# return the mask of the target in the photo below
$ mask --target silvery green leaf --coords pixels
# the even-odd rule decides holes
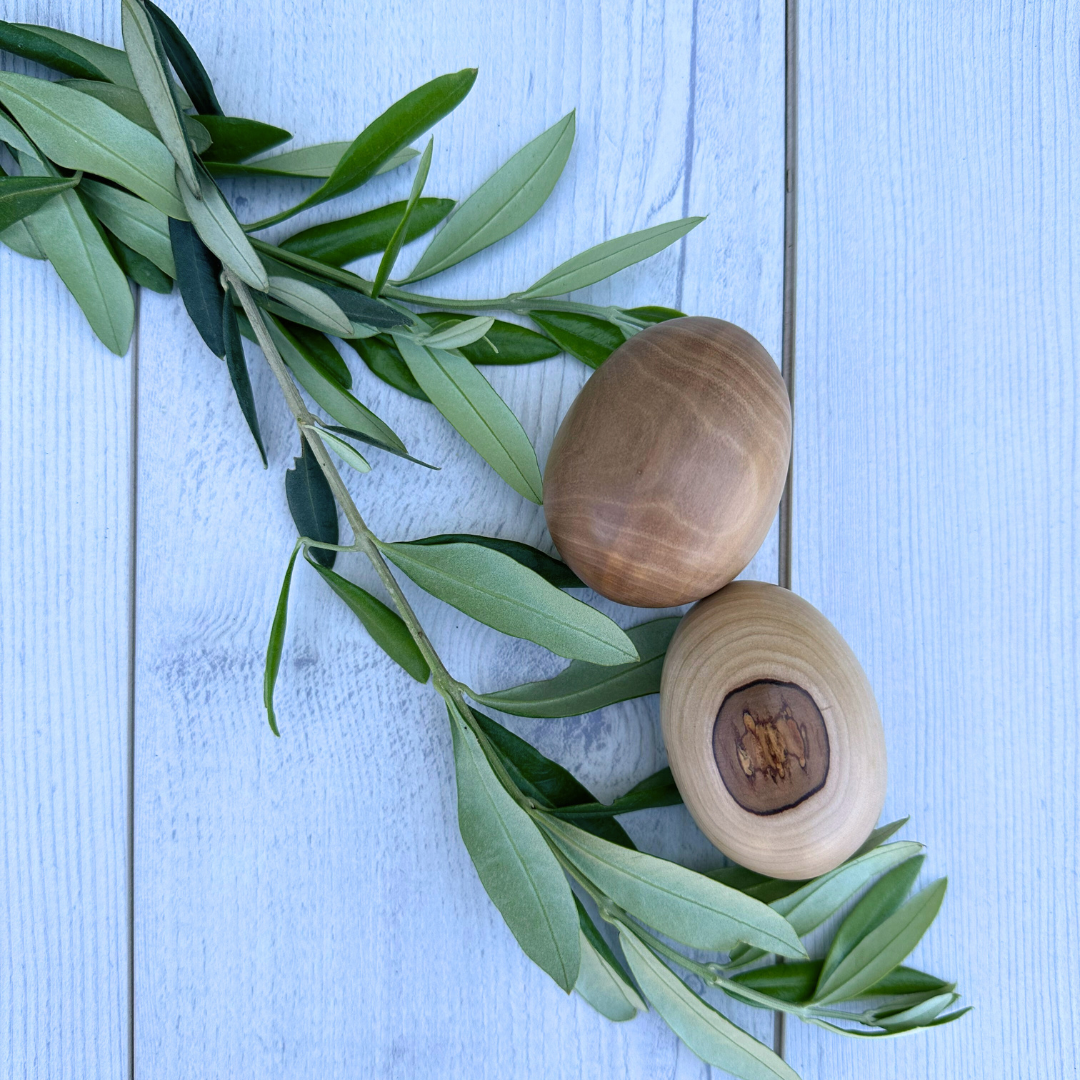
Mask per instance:
[[[32,239],[53,265],[79,305],[97,336],[114,354],[123,355],[127,350],[134,327],[134,302],[126,276],[118,265],[102,232],[75,190],[66,190],[24,220]],[[46,163],[27,154],[19,154],[19,160],[23,174],[29,176],[56,176],[56,172]]]
[[[821,1004],[853,999],[875,984],[902,962],[918,943],[938,913],[946,890],[947,881],[943,877],[924,889],[863,938],[819,986],[813,1000]]]
[[[509,635],[530,640],[564,657],[588,659],[592,662],[618,664],[637,654],[625,633],[606,615],[571,597],[502,552],[475,544],[459,543],[432,546],[403,543],[381,544],[384,554],[426,591],[491,627]]]
[[[267,177],[328,178],[351,143],[345,142],[331,142],[297,149],[280,154],[241,163],[210,161],[205,162],[212,175],[231,177]],[[392,171],[416,157],[419,152],[409,146],[394,154],[376,170],[375,176]]]
[[[875,829],[864,842],[851,858],[846,861],[851,862],[884,843],[903,827],[910,819],[905,817]]]
[[[585,587],[565,563],[532,546],[521,542],[474,534],[440,534],[409,541],[413,544],[433,545],[453,543],[473,543],[500,551],[537,573],[551,584],[561,589]]]
[[[51,37],[41,33],[42,28],[25,24],[12,23],[0,20],[0,49],[39,63],[73,77],[91,79],[103,79],[107,76],[83,55]]]
[[[46,176],[42,177],[25,176],[0,178],[0,232],[21,221],[61,192],[77,187],[83,176],[78,174],[72,178]]]
[[[370,471],[370,465],[355,448],[344,440],[321,427],[318,432],[325,442],[345,461],[353,468],[359,472],[366,473]]]
[[[132,88],[136,86],[125,51],[106,46],[98,42],[45,25],[19,24],[9,24],[44,37],[74,54],[90,66],[85,73],[78,75],[73,69],[64,73],[81,78],[96,78],[100,76],[89,73],[91,69],[96,70],[102,77],[115,84]],[[66,69],[56,67],[62,71]]]
[[[619,666],[600,666],[574,661],[554,678],[477,696],[476,701],[515,715],[544,718],[559,718],[583,714],[618,702],[658,692],[665,653],[670,639],[681,620],[681,616],[669,616],[642,624],[627,631],[639,654],[639,661]]]
[[[439,467],[430,464],[368,435],[339,425],[329,424],[317,419],[317,423],[320,429],[327,430],[374,447],[434,471],[439,471]]]
[[[859,1029],[845,1028],[817,1017],[809,1017],[808,1022],[836,1034],[861,1039],[886,1039],[898,1037],[915,1032],[946,1025],[960,1018],[971,1011],[972,1006],[967,1007],[938,1017],[920,1026],[905,1027],[900,1030],[892,1031],[867,1031]]]
[[[685,1044],[703,1060],[745,1080],[799,1080],[798,1074],[778,1055],[730,1021],[688,988],[682,980],[631,931],[625,928],[620,930],[620,942],[631,969],[647,1000]]]
[[[684,236],[705,218],[691,217],[645,229],[601,243],[562,263],[527,289],[521,295],[528,298],[556,296],[591,285],[657,253]]]
[[[911,1028],[923,1026],[934,1019],[958,1000],[960,995],[953,992],[947,992],[927,998],[905,1008],[881,1009],[875,1010],[875,1020],[877,1025],[889,1031],[902,1031]]]
[[[194,49],[170,17],[150,0],[145,0],[145,9],[153,23],[162,49],[179,77],[197,112],[204,114],[222,114],[211,80]]]
[[[280,590],[270,634],[264,668],[264,705],[266,709],[270,728],[276,736],[280,735],[273,703],[273,697],[280,665],[287,623],[288,602],[292,575],[299,548],[294,548]]]
[[[153,118],[161,139],[179,170],[188,191],[198,201],[200,190],[200,182],[182,118],[182,109],[167,71],[166,61],[159,35],[141,0],[122,0],[121,22],[125,49],[136,84]]]
[[[0,233],[0,241],[17,253],[23,256],[45,261],[46,257],[31,235],[23,219]]]
[[[581,964],[575,990],[595,1009],[610,1020],[624,1022],[635,1018],[638,1012],[647,1012],[648,1008],[637,992],[625,971],[580,901],[575,897],[581,933],[580,945]]]
[[[393,334],[394,340],[413,377],[439,411],[501,477],[523,496],[539,504],[542,500],[542,480],[534,449],[517,418],[483,376],[467,359],[444,350],[426,348],[407,334]]]
[[[398,222],[391,235],[379,264],[372,286],[371,295],[374,299],[379,295],[387,281],[407,236],[412,216],[417,206],[429,173],[433,144],[433,137],[428,143],[421,157],[413,182],[410,193]]]
[[[269,280],[269,295],[303,315],[318,329],[340,336],[350,336],[352,332],[351,322],[336,302],[320,289],[303,281],[285,277],[271,276]]]
[[[27,154],[36,159],[40,159],[42,155],[39,149],[29,140],[24,132],[0,109],[0,141],[6,143],[13,153]]]
[[[7,72],[0,72],[0,99],[30,137],[50,160],[65,168],[80,169],[106,177],[128,188],[171,216],[186,217],[174,177],[171,157],[159,139],[102,102],[56,83]]]
[[[457,349],[470,345],[484,337],[495,323],[495,319],[491,317],[474,317],[438,330],[432,331],[422,339],[425,346],[430,348]]]
[[[516,153],[456,209],[449,216],[404,282],[416,281],[442,271],[502,239],[528,221],[548,198],[564,168],[574,141],[575,115],[571,112]]]
[[[121,189],[92,180],[84,180],[81,190],[100,221],[127,245],[148,259],[167,275],[175,279],[177,274],[169,232],[168,217],[149,203]]]
[[[559,809],[559,816],[576,824],[584,817],[615,816],[647,809],[677,805],[683,801],[676,785],[670,767],[665,767],[648,777],[609,804],[595,801],[581,805],[569,805]]]
[[[471,345],[458,346],[459,351],[474,364],[491,365],[515,365],[535,362],[558,355],[561,350],[551,339],[528,328],[500,320],[496,320],[484,335]],[[421,320],[436,330],[444,330],[466,321],[467,316],[446,312],[434,311],[420,313]]]
[[[526,954],[569,993],[578,979],[580,960],[580,929],[574,900],[564,872],[534,822],[498,781],[481,747],[453,705],[450,711],[457,779],[459,829],[483,885]]]
[[[741,941],[790,957],[802,959],[807,955],[793,928],[782,916],[764,904],[675,863],[612,844],[553,817],[547,817],[543,825],[569,860],[613,901],[647,925],[684,944],[714,952],[727,951]]]
[[[105,234],[115,259],[128,278],[137,285],[160,294],[171,294],[174,282],[172,278],[165,274],[154,264],[115,236],[105,230]]]
[[[203,243],[218,257],[225,266],[247,284],[263,292],[269,289],[269,277],[250,241],[236,219],[231,208],[212,179],[202,171],[198,197],[189,190],[186,184],[181,184],[181,193],[188,217]]]

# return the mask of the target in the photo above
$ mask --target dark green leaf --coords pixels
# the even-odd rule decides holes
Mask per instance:
[[[6,24],[32,33],[53,43],[74,54],[84,66],[87,74],[80,76],[71,71],[64,72],[75,77],[104,78],[118,85],[134,88],[135,83],[127,56],[123,50],[112,48],[95,41],[48,26],[27,24]],[[22,53],[18,53],[43,63],[48,62]],[[38,42],[35,47],[48,47]],[[97,71],[95,76],[88,73],[92,70]],[[54,69],[64,71],[63,67]]]
[[[400,313],[387,305],[360,292],[337,285],[320,282],[319,286],[344,312],[351,319],[377,329],[386,329],[406,325],[409,320]]]
[[[629,309],[624,309],[624,314],[645,322],[654,324],[677,318],[685,317],[685,313],[677,310],[660,306],[645,306]]]
[[[485,888],[524,951],[568,993],[574,988],[580,965],[580,927],[573,896],[563,871],[537,826],[497,779],[477,740],[454,708],[450,708],[458,791],[458,818],[462,838]]]
[[[582,816],[590,817],[599,815],[612,816],[644,810],[682,804],[682,798],[669,767],[665,767],[644,780],[629,791],[609,804],[593,802],[565,807],[559,816],[578,824]]]
[[[578,898],[575,896],[581,931],[581,965],[575,990],[602,1015],[616,1022],[623,1022],[633,1019],[638,1013],[647,1011],[647,1006],[639,996],[628,975]]]
[[[222,337],[226,362],[231,382],[239,405],[255,441],[265,468],[268,464],[263,442],[237,317],[230,298],[222,295]]]
[[[305,209],[354,190],[375,175],[381,165],[425,132],[459,104],[471,89],[476,76],[476,69],[465,69],[456,73],[441,76],[423,85],[395,103],[360,133],[344,154],[325,183],[299,204],[251,227],[259,229],[286,219]]]
[[[32,213],[59,193],[77,186],[81,179],[81,173],[72,178],[41,176],[0,177],[0,231],[4,230]]]
[[[115,186],[91,180],[84,180],[80,187],[80,192],[103,225],[130,247],[151,261],[168,277],[175,278],[177,273],[170,237],[169,218],[147,202]]]
[[[176,25],[152,0],[145,0],[146,9],[154,23],[165,55],[171,63],[198,113],[210,115],[223,113],[219,104],[209,76],[195,51]]]
[[[425,185],[430,166],[434,138],[431,138],[422,154],[406,205],[383,254],[370,292],[373,298],[377,297],[384,287],[395,264],[406,237],[411,217]]]
[[[397,389],[421,401],[430,401],[416,381],[393,341],[378,337],[364,339],[349,339],[348,343],[355,349],[367,366],[378,378]]]
[[[282,248],[334,266],[341,266],[365,256],[384,251],[405,209],[406,201],[399,201],[361,214],[315,226],[296,233],[280,243]],[[420,198],[417,203],[408,223],[405,243],[414,240],[432,230],[454,207],[454,199]]]
[[[301,322],[324,332],[346,337],[352,336],[353,330],[351,322],[336,302],[317,286],[293,276],[270,276],[268,295],[297,315],[285,315],[296,322]]]
[[[332,589],[356,615],[377,645],[381,648],[412,677],[422,683],[428,682],[430,668],[400,616],[381,601],[360,587],[317,562],[311,563]],[[317,555],[317,549],[311,549],[310,555]]]
[[[66,46],[38,32],[37,28],[4,21],[0,21],[0,49],[44,65],[72,77],[99,80],[107,79],[106,74],[88,60]]]
[[[286,494],[290,511],[300,536],[323,543],[339,544],[339,529],[337,507],[332,491],[307,442],[302,439],[302,456],[294,459],[294,468],[286,473]],[[310,553],[317,562],[328,569],[333,567],[337,553],[331,549],[313,548]]]
[[[410,541],[413,545],[438,545],[452,543],[471,543],[502,552],[541,576],[551,584],[561,589],[572,588],[584,588],[583,584],[564,563],[540,550],[520,542],[472,534],[440,534]]]
[[[335,425],[327,424],[320,422],[320,427],[327,432],[333,432],[361,442],[397,456],[434,471],[439,471],[439,468],[401,451],[395,447],[387,444],[358,431]]]
[[[224,357],[226,348],[222,328],[222,307],[225,295],[220,283],[221,265],[217,258],[205,245],[190,222],[169,218],[168,224],[172,250],[180,293],[189,316],[209,349],[218,357]]]
[[[875,848],[883,844],[904,826],[910,819],[906,817],[874,829],[867,839],[847,862],[854,861]]]
[[[272,625],[265,663],[264,674],[264,704],[267,711],[270,728],[276,736],[280,736],[273,703],[274,690],[280,666],[287,621],[288,602],[293,570],[299,548],[293,550],[282,584]]]
[[[530,318],[549,334],[562,349],[594,368],[598,368],[625,339],[621,330],[613,323],[577,312],[530,311]]]
[[[292,138],[291,133],[281,128],[251,119],[209,114],[200,114],[198,120],[208,132],[212,141],[210,148],[202,154],[204,162],[240,162],[281,144]]]
[[[767,965],[736,974],[732,977],[734,981],[760,993],[765,994],[787,1003],[800,1004],[809,1000],[821,969],[820,959]]]
[[[952,985],[937,977],[905,966],[898,966],[891,971],[876,983],[864,990],[859,996],[863,998],[874,998],[882,996],[928,993],[938,993]]]
[[[268,178],[294,177],[299,178],[328,178],[350,146],[350,142],[330,142],[300,148],[241,164],[221,162],[207,162],[214,176]],[[376,171],[376,176],[394,170],[419,155],[417,151],[408,146],[391,155]]]
[[[110,235],[110,243],[117,262],[126,275],[137,284],[158,293],[167,294],[172,291],[173,280],[159,269],[155,264],[127,245],[117,237]]]
[[[349,390],[352,385],[352,377],[348,367],[341,355],[324,334],[316,330],[292,323],[283,323],[285,328],[292,339],[303,352],[306,359],[325,377],[332,380],[345,390]]]
[[[505,690],[479,695],[477,700],[501,711],[523,716],[546,718],[559,718],[582,714],[622,701],[659,692],[662,667],[668,643],[682,617],[669,616],[642,624],[627,631],[639,654],[639,661],[617,666],[601,666],[575,661],[552,679],[525,684]],[[561,587],[575,587],[553,581]]]
[[[531,363],[558,355],[563,350],[546,336],[516,324],[496,319],[492,326],[481,340],[469,345],[459,347],[458,351],[474,364],[495,365],[513,365]],[[423,312],[419,317],[432,328],[442,328],[465,321],[469,316],[445,312]]]

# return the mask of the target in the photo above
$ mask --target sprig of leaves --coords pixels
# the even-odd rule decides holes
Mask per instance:
[[[576,121],[570,112],[524,146],[461,203],[422,196],[432,158],[429,140],[406,199],[302,230],[275,246],[248,234],[345,194],[418,156],[411,144],[466,98],[476,69],[440,76],[393,103],[354,139],[267,153],[292,138],[283,128],[225,114],[206,68],[179,28],[151,0],[121,0],[125,52],[47,27],[0,22],[0,47],[69,76],[60,83],[0,71],[0,139],[18,162],[21,176],[0,176],[0,241],[28,256],[51,261],[103,343],[119,354],[128,347],[134,316],[131,282],[166,292],[176,280],[188,313],[209,350],[224,360],[243,416],[267,463],[242,339],[257,342],[297,423],[301,451],[285,477],[286,498],[298,532],[280,590],[266,657],[263,695],[271,730],[280,733],[273,698],[285,649],[288,605],[298,555],[351,611],[370,638],[411,678],[430,683],[446,704],[453,736],[461,835],[485,888],[524,950],[565,991],[575,990],[608,1018],[625,1022],[651,1005],[696,1054],[740,1077],[794,1077],[792,1069],[685,984],[680,969],[738,1001],[784,1011],[840,1034],[882,1038],[954,1021],[955,986],[902,965],[937,915],[946,888],[942,879],[908,898],[924,860],[917,844],[885,842],[900,823],[882,828],[843,866],[810,882],[786,882],[727,865],[705,875],[637,849],[618,817],[677,804],[681,798],[666,768],[605,804],[565,769],[467,700],[527,718],[565,718],[657,692],[664,655],[678,618],[653,619],[627,629],[565,590],[584,586],[560,560],[516,540],[452,533],[388,543],[369,531],[330,453],[362,475],[374,470],[356,443],[434,468],[408,454],[405,441],[361,401],[337,338],[355,348],[372,375],[436,409],[512,488],[531,501],[542,501],[542,479],[530,438],[476,365],[533,363],[566,352],[594,368],[638,330],[681,314],[667,307],[601,307],[559,297],[609,277],[683,238],[702,218],[662,223],[600,243],[566,260],[520,292],[496,299],[449,300],[402,289],[475,256],[528,223],[555,189],[572,149]],[[498,631],[533,641],[572,661],[552,679],[479,694],[453,678],[427,638],[390,565],[427,592]],[[214,180],[222,175],[263,183],[290,176],[323,181],[300,202],[254,225],[242,226]],[[339,550],[360,552],[370,560],[390,604],[334,569]],[[854,901],[822,959],[809,959],[802,938]],[[396,283],[389,280],[404,243],[434,233],[413,268]],[[384,252],[374,282],[343,269],[350,260]],[[622,956],[600,930],[583,897],[617,937]],[[492,316],[491,310],[531,319],[537,330]],[[687,955],[671,942],[714,955],[709,962]],[[340,517],[353,535],[341,544]]]

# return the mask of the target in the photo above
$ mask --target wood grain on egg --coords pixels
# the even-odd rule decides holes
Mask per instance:
[[[853,854],[874,827],[882,808],[886,786],[886,754],[881,720],[871,687],[856,657],[830,622],[809,603],[785,589],[761,582],[739,581],[697,604],[681,623],[667,653],[661,688],[662,729],[671,767],[688,809],[706,836],[734,862],[769,876],[797,880],[824,874]]]
[[[791,413],[786,391],[776,364],[757,340],[734,324],[711,318],[689,316],[644,329],[616,350],[585,386],[558,429],[547,464],[544,481],[545,515],[552,538],[561,555],[582,579],[602,595],[622,603],[646,607],[673,606],[706,597],[734,578],[750,561],[768,532],[780,499],[791,449]]]

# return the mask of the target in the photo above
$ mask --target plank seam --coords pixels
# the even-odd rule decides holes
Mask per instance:
[[[693,0],[691,18],[690,61],[688,91],[688,108],[684,156],[684,167],[682,209],[681,217],[689,217],[690,193],[694,154],[696,101],[697,63],[698,0]],[[680,250],[677,280],[677,291],[676,308],[682,311],[686,261],[687,237],[680,239]]]
[[[142,288],[135,285],[135,316],[131,355],[130,445],[131,449],[129,486],[130,507],[129,532],[130,539],[128,616],[129,620],[128,663],[127,769],[128,791],[127,806],[128,972],[128,1032],[129,1076],[134,1080],[135,1070],[135,900],[134,883],[135,763],[135,666],[136,651],[138,480],[138,389]]]

